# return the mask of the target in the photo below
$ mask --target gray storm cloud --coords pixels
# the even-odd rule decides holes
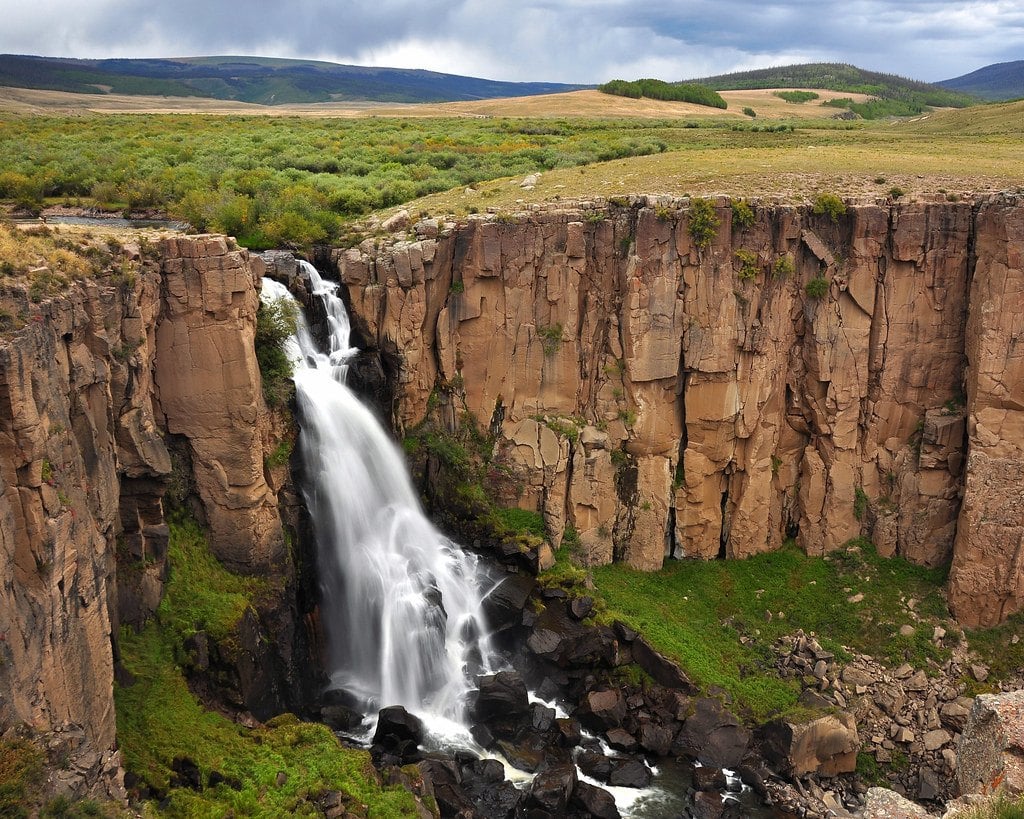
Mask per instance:
[[[949,78],[990,63],[1021,58],[1024,53],[1024,11],[1017,0],[958,2],[951,0],[795,0],[786,3],[757,0],[651,0],[641,5],[621,0],[491,0],[379,0],[363,3],[322,0],[294,0],[286,4],[264,0],[180,0],[173,4],[112,0],[37,0],[9,0],[0,41],[0,52],[84,57],[183,56],[241,54],[321,59],[351,63],[415,67],[508,80],[538,80],[593,83],[616,77],[653,76],[676,79],[797,61],[839,61],[928,80]]]

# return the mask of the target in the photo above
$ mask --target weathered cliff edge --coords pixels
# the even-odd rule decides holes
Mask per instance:
[[[454,226],[423,220],[408,234],[333,252],[331,258],[368,342],[403,358],[395,415],[399,424],[414,425],[424,418],[431,393],[438,388],[498,435],[496,461],[512,470],[522,489],[514,503],[542,511],[556,543],[569,523],[578,531],[587,561],[621,560],[648,571],[660,567],[666,555],[738,558],[777,548],[790,535],[810,554],[828,553],[861,533],[871,536],[881,552],[929,565],[951,564],[950,601],[956,616],[967,625],[992,625],[1024,606],[1024,264],[1024,197],[1001,194],[973,202],[859,203],[837,218],[789,205],[758,206],[744,226],[726,199],[714,202],[719,227],[707,247],[694,243],[689,202],[653,197],[533,211],[507,219],[482,216]],[[808,294],[807,283],[822,276],[828,284],[819,299]]]
[[[276,493],[263,469],[270,428],[253,347],[260,266],[222,237],[192,237],[164,241],[155,254],[127,244],[121,253],[122,272],[72,284],[64,294],[34,305],[25,294],[12,293],[27,325],[0,341],[0,646],[0,731],[23,724],[61,740],[68,763],[62,790],[74,796],[119,789],[113,696],[117,629],[122,624],[139,626],[154,613],[162,595],[168,534],[164,505],[168,488],[207,522],[213,551],[230,567],[290,580]],[[257,711],[261,700],[288,699],[277,687],[275,663],[256,660],[239,706]],[[252,649],[242,638],[240,653]]]

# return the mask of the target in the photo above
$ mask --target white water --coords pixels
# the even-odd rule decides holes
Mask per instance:
[[[413,490],[402,455],[369,409],[345,386],[347,362],[356,351],[349,346],[349,318],[333,284],[323,281],[313,266],[300,262],[315,294],[323,300],[330,327],[329,350],[318,351],[300,313],[296,343],[292,351],[300,424],[300,445],[306,473],[303,490],[317,539],[322,593],[322,619],[328,643],[332,687],[342,688],[362,699],[367,711],[398,704],[423,718],[431,734],[469,739],[463,707],[475,673],[491,673],[491,652],[481,611],[483,577],[475,557],[462,552],[426,519]],[[265,278],[263,298],[292,298],[285,287]]]

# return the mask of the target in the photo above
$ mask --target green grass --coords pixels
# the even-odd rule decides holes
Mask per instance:
[[[539,512],[512,507],[514,508],[495,508],[493,514],[505,527],[515,532],[532,534],[540,538],[546,538],[546,531],[543,517]]]
[[[240,617],[266,584],[230,574],[211,556],[199,529],[193,522],[172,523],[169,553],[170,571],[166,594],[155,619],[140,634],[124,629],[119,640],[124,664],[136,682],[115,688],[119,745],[128,768],[156,788],[168,789],[173,758],[186,755],[199,765],[205,782],[213,769],[242,782],[241,791],[222,784],[197,793],[187,789],[171,788],[166,815],[186,817],[317,815],[316,797],[331,790],[345,791],[356,803],[370,805],[370,817],[415,816],[412,798],[405,790],[379,787],[367,753],[344,748],[325,725],[300,722],[289,714],[250,730],[203,706],[192,693],[174,659],[184,637],[202,627],[213,638],[228,639]],[[276,785],[279,771],[288,777],[282,786]]]
[[[244,613],[258,597],[269,592],[268,582],[255,577],[235,575],[224,568],[210,552],[205,537],[198,524],[187,518],[180,517],[171,521],[168,554],[169,572],[165,595],[158,610],[159,623],[172,640],[179,643],[199,631],[205,631],[215,642],[230,638]]]
[[[900,636],[899,627],[911,620],[901,600],[917,598],[916,611],[926,619],[946,616],[941,590],[946,577],[943,571],[920,568],[900,559],[881,559],[869,542],[856,540],[845,550],[823,558],[806,556],[791,544],[778,551],[738,561],[670,561],[661,572],[643,574],[618,563],[593,570],[595,587],[607,606],[606,618],[620,618],[645,635],[657,649],[676,660],[701,687],[718,686],[731,693],[739,710],[758,720],[794,710],[799,690],[795,682],[780,679],[773,668],[770,647],[777,638],[801,629],[815,632],[824,645],[842,657],[846,646],[895,664],[907,661],[921,666],[946,654],[930,642],[931,628],[919,627],[911,638]],[[862,602],[850,603],[846,599],[859,592],[865,594]],[[746,646],[740,642],[740,635],[750,638]]]
[[[36,746],[26,739],[16,738],[8,740],[0,740],[0,816],[20,818],[29,816],[26,806],[37,798],[40,779],[43,775],[43,755]]]

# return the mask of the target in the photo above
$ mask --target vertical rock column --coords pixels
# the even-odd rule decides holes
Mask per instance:
[[[959,622],[969,626],[992,626],[1024,607],[1024,396],[1024,202],[1022,196],[1009,199],[994,199],[982,204],[976,219],[976,261],[970,296],[967,333],[968,451],[964,497],[959,517],[949,589],[950,604]]]
[[[163,246],[164,308],[157,329],[156,380],[157,394],[168,432],[187,437],[195,481],[210,529],[210,544],[216,555],[233,569],[249,573],[277,564],[284,555],[284,540],[274,495],[264,477],[264,450],[261,433],[268,420],[254,348],[259,276],[246,251],[231,249],[225,237],[201,236],[166,240]]]

